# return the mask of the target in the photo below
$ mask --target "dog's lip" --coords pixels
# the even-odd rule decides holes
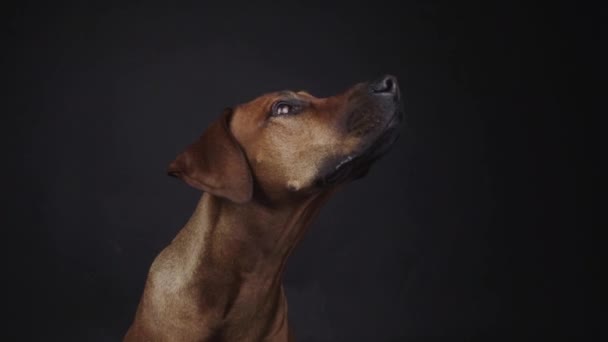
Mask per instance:
[[[393,113],[391,117],[387,122],[382,134],[386,131],[397,125],[402,121],[403,117],[403,113],[401,109],[397,108]]]
[[[356,155],[348,155],[341,161],[336,165],[335,170],[337,170],[341,168],[344,165],[350,162],[355,158],[356,158]]]
[[[369,144],[370,145],[354,153],[349,154],[345,157],[336,165],[335,170],[336,171],[344,167],[345,166],[354,162],[366,153],[371,150],[388,134],[401,122],[402,118],[402,114],[400,110],[395,110],[392,115],[390,119],[387,120],[387,122],[381,132],[376,139]]]

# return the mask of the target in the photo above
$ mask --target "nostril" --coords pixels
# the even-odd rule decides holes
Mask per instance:
[[[394,83],[392,79],[390,78],[386,78],[384,84],[385,82],[385,90],[387,91],[391,91],[393,89]]]
[[[379,80],[375,82],[373,82],[370,86],[370,90],[374,93],[391,93],[395,92],[397,86],[396,85],[396,79],[392,76],[384,76]]]

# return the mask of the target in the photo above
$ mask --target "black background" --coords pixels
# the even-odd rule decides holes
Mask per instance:
[[[578,190],[577,171],[581,107],[574,97],[585,45],[576,35],[582,31],[591,40],[598,39],[592,23],[580,18],[575,4],[555,2],[548,6],[512,3],[413,1],[392,4],[381,2],[330,4],[315,1],[265,4],[223,2],[212,5],[140,2],[22,2],[5,7],[3,22],[9,89],[5,94],[10,127],[3,135],[9,150],[5,169],[19,176],[6,179],[7,236],[4,242],[9,323],[20,340],[87,341],[119,341],[133,317],[151,261],[188,219],[201,193],[165,175],[167,164],[227,106],[244,102],[270,90],[305,89],[318,96],[330,96],[358,82],[389,73],[399,77],[408,121],[395,148],[362,180],[350,185],[329,202],[290,260],[285,277],[291,321],[299,341],[413,341],[518,340],[543,336],[586,337],[590,295],[582,262],[589,254],[590,236],[583,232],[584,221],[577,215]]]

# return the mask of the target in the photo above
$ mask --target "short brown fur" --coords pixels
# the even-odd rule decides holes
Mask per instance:
[[[281,279],[287,258],[299,241],[322,205],[336,189],[348,179],[336,183],[320,185],[325,176],[365,153],[396,126],[398,90],[395,78],[392,97],[370,93],[369,84],[358,84],[342,94],[327,98],[317,98],[303,91],[270,93],[226,111],[205,132],[198,141],[188,147],[169,167],[170,174],[205,192],[188,222],[171,243],[156,258],[151,266],[143,294],[132,325],[125,336],[124,341],[294,341],[287,319],[287,305]],[[298,114],[273,115],[273,105],[282,100],[298,102]]]

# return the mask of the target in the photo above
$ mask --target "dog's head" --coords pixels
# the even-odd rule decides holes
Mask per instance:
[[[288,196],[312,193],[364,176],[372,163],[386,152],[398,136],[397,127],[402,118],[399,88],[395,76],[385,76],[376,81],[356,84],[345,92],[335,96],[324,98],[317,98],[306,92],[281,91],[263,95],[249,102],[224,111],[220,118],[209,127],[198,141],[188,147],[169,167],[169,174],[182,179],[194,187],[239,203],[248,202],[255,191],[268,198],[284,198]]]

